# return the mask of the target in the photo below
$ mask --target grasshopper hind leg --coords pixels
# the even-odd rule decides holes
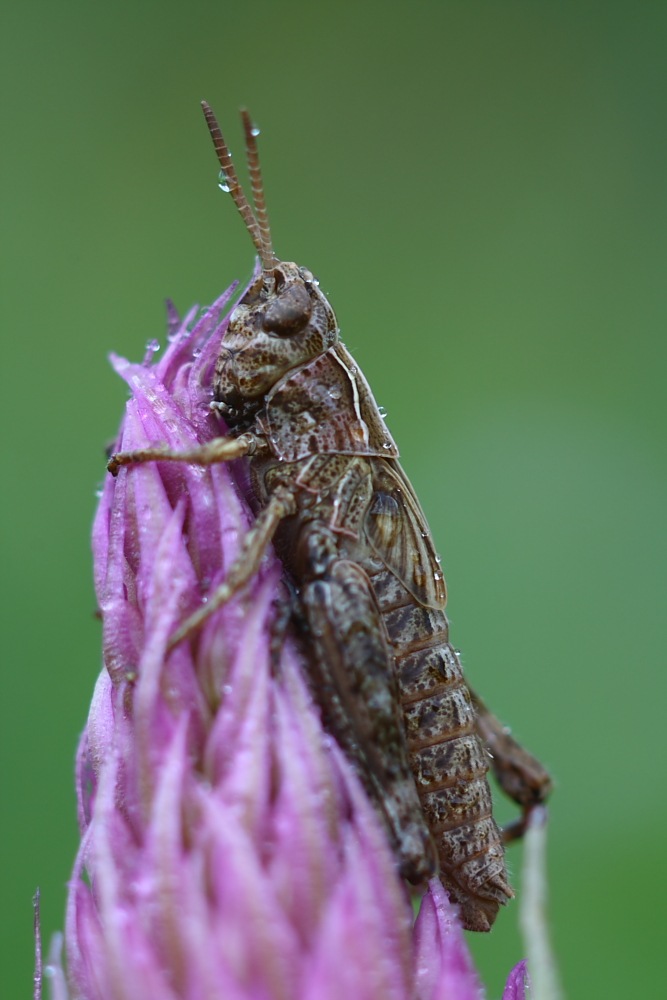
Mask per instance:
[[[328,528],[320,523],[307,528],[300,539],[305,565],[300,598],[307,629],[312,690],[322,710],[324,724],[350,759],[384,823],[400,861],[402,875],[411,883],[419,885],[438,871],[437,852],[422,812],[409,761],[393,662],[386,639],[381,615],[369,578],[359,565],[338,555],[336,540]]]
[[[510,735],[506,727],[492,714],[479,696],[469,688],[476,711],[476,726],[477,732],[492,759],[492,769],[497,782],[503,792],[521,808],[522,815],[502,830],[502,840],[506,844],[522,837],[527,827],[532,810],[538,806],[543,806],[553,788],[552,779],[544,767]]]

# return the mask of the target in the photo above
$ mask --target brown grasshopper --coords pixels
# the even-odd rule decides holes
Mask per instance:
[[[248,456],[259,513],[223,583],[171,638],[170,648],[195,634],[205,619],[244,587],[257,571],[266,548],[274,541],[295,594],[299,640],[305,651],[311,685],[328,731],[337,739],[362,780],[394,846],[402,875],[417,886],[438,872],[469,930],[489,931],[500,905],[513,895],[506,872],[503,841],[521,835],[531,808],[545,800],[552,786],[547,772],[510,737],[466,684],[456,650],[449,644],[445,580],[421,506],[398,461],[399,453],[365,379],[340,339],[335,313],[309,270],[274,255],[265,203],[254,128],[247,111],[242,116],[255,211],[241,189],[230,154],[211,109],[204,103],[204,111],[221,167],[220,185],[231,193],[261,258],[262,271],[234,310],[216,364],[213,405],[225,419],[230,434],[183,453],[160,446],[112,455],[108,470],[115,475],[121,465],[156,460],[210,464]],[[487,773],[492,766],[502,789],[522,807],[522,817],[503,836],[494,821]]]

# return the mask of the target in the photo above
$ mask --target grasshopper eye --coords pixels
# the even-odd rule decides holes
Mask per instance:
[[[310,320],[312,313],[312,304],[309,294],[302,285],[291,285],[271,303],[264,314],[262,323],[265,331],[275,333],[281,336],[291,336],[303,330]]]

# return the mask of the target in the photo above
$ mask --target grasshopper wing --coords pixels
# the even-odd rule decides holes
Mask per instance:
[[[437,609],[444,609],[446,602],[446,585],[425,517],[411,484],[397,461],[376,459],[371,461],[374,494],[365,521],[367,537],[372,547],[387,568],[422,606]]]

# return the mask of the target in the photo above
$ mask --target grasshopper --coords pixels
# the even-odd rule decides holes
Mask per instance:
[[[232,194],[261,260],[261,272],[232,312],[215,368],[213,407],[222,415],[230,433],[183,453],[160,446],[112,455],[108,468],[115,475],[123,465],[156,460],[209,464],[247,457],[259,513],[223,583],[172,635],[169,648],[193,636],[208,617],[243,588],[255,574],[268,547],[274,543],[294,595],[297,638],[305,654],[310,683],[326,727],[347,754],[370,797],[393,845],[402,876],[417,887],[437,874],[459,908],[466,929],[489,931],[500,906],[513,896],[505,864],[504,843],[522,833],[532,808],[546,800],[552,782],[543,767],[517,744],[466,683],[457,651],[449,643],[445,580],[424,513],[398,460],[399,452],[363,375],[340,339],[336,316],[309,269],[277,258],[273,250],[256,143],[257,132],[246,110],[242,114],[254,210],[239,183],[228,147],[209,105],[202,105],[220,164],[220,187]],[[494,820],[487,773],[492,767],[502,789],[521,806],[522,817],[502,834]]]

